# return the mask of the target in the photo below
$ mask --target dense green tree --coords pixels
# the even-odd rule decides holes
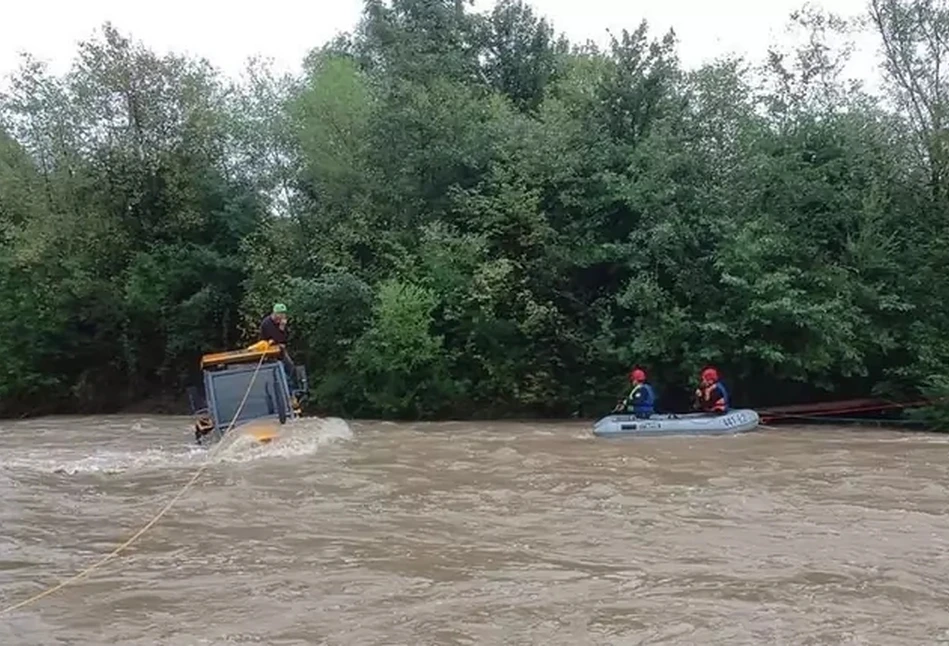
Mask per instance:
[[[768,52],[761,65],[727,58],[692,71],[680,67],[673,33],[654,39],[645,23],[616,35],[606,48],[572,45],[522,0],[504,0],[482,15],[461,0],[369,0],[354,32],[312,50],[299,76],[280,76],[256,60],[239,83],[222,79],[205,61],[155,54],[106,25],[96,39],[81,45],[73,69],[58,78],[27,58],[0,107],[0,411],[109,410],[154,394],[180,393],[194,376],[198,354],[246,342],[274,300],[290,305],[294,358],[309,366],[315,409],[339,414],[401,417],[594,414],[613,403],[632,364],[647,366],[666,406],[677,406],[704,362],[719,365],[740,404],[764,405],[839,396],[941,397],[949,394],[949,292],[943,284],[949,262],[945,55],[949,32],[945,5],[935,0],[871,0],[866,18],[879,37],[890,94],[876,98],[842,76],[849,49],[827,44],[856,25],[809,8],[791,16],[803,39],[798,50]]]
[[[82,44],[74,68],[62,78],[51,78],[42,66],[28,59],[3,105],[4,118],[20,147],[4,145],[2,199],[7,242],[0,263],[4,296],[0,340],[5,356],[5,377],[0,386],[0,406],[7,411],[111,407],[148,394],[182,387],[202,349],[236,342],[235,326],[246,273],[240,242],[261,225],[263,212],[252,187],[228,176],[225,90],[206,63],[172,56],[159,58],[106,25],[100,39]]]

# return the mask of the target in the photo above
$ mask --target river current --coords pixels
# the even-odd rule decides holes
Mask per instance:
[[[287,437],[262,448],[239,440],[224,446],[182,499],[128,550],[80,581],[23,608],[0,615],[0,646],[112,644],[186,646],[243,644],[292,645],[593,644],[854,645],[949,644],[949,436],[856,429],[782,427],[734,437],[603,440],[592,437],[589,423],[460,423],[404,424],[311,419],[289,425]],[[0,606],[9,607],[90,566],[146,523],[184,486],[209,453],[190,444],[189,420],[181,417],[64,417],[0,423]]]

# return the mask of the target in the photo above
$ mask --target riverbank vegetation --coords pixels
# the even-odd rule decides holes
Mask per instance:
[[[199,354],[252,341],[258,322],[276,300],[289,305],[295,359],[309,366],[315,409],[345,415],[399,417],[596,414],[614,403],[634,362],[646,367],[666,404],[679,402],[705,362],[717,364],[738,403],[764,405],[878,393],[893,399],[941,396],[949,391],[949,9],[935,0],[871,0],[865,18],[879,41],[888,94],[874,97],[842,76],[847,51],[828,44],[854,25],[808,9],[793,17],[803,46],[756,61],[725,59],[692,71],[679,64],[673,34],[652,34],[644,24],[617,35],[605,49],[566,41],[526,3],[503,0],[488,14],[473,13],[459,0],[367,0],[359,27],[310,53],[300,76],[280,76],[256,61],[238,83],[224,78],[202,60],[155,53],[109,26],[79,48],[72,70],[58,77],[28,58],[0,105],[0,404],[4,414],[109,411],[194,383]]]

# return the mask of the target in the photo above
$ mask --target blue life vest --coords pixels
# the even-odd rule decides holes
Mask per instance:
[[[652,387],[648,383],[636,384],[627,399],[627,403],[632,405],[633,413],[639,416],[648,416],[654,414],[655,400],[655,393]]]
[[[730,411],[730,397],[728,392],[726,388],[722,382],[718,381],[715,385],[716,388],[718,388],[724,401],[725,410],[722,412],[726,413]]]

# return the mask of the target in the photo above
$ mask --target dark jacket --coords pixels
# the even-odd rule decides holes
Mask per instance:
[[[277,322],[271,315],[267,315],[261,322],[260,331],[260,340],[271,341],[276,344],[281,345],[286,345],[288,341],[288,329],[281,329]]]

